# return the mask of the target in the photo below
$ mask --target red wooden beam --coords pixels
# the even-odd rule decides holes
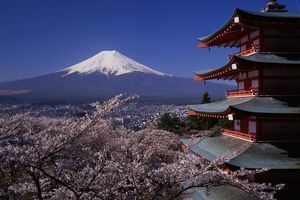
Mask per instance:
[[[198,75],[194,77],[195,82],[196,81],[200,81],[204,80],[204,78]]]
[[[199,49],[200,48],[207,48],[208,47],[205,43],[201,42],[198,44]]]

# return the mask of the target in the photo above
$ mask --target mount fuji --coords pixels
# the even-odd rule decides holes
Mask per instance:
[[[61,70],[63,72],[67,72],[66,76],[74,73],[78,73],[84,75],[90,74],[96,72],[104,74],[107,76],[115,75],[116,76],[135,72],[139,72],[147,74],[152,74],[162,76],[171,76],[152,69],[141,64],[129,58],[114,50],[112,51],[103,51],[92,57],[78,64],[72,66],[65,69]]]
[[[0,83],[0,97],[14,98],[18,101],[27,102],[53,102],[76,103],[90,102],[97,100],[104,100],[121,93],[134,94],[139,94],[141,100],[153,102],[166,103],[183,103],[198,102],[205,91],[208,91],[214,99],[219,99],[224,98],[224,91],[231,86],[216,83],[208,82],[204,85],[189,78],[181,78],[157,71],[133,60],[116,51],[103,51],[84,61],[51,74],[27,79],[12,81]]]

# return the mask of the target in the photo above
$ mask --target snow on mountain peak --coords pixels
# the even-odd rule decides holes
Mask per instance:
[[[162,76],[170,76],[170,75],[154,70],[139,63],[129,58],[114,50],[110,51],[103,51],[88,59],[84,61],[70,67],[66,68],[62,70],[68,72],[64,76],[74,73],[86,74],[90,74],[96,72],[104,74],[108,76],[111,75],[120,75],[135,72],[140,72],[150,74],[154,74]]]

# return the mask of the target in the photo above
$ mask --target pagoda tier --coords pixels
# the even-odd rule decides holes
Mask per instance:
[[[295,142],[292,146],[288,143],[283,142],[261,143],[254,143],[237,139],[235,138],[224,136],[220,136],[216,137],[209,137],[201,141],[196,144],[190,144],[191,142],[187,139],[181,141],[192,151],[198,155],[200,155],[210,161],[213,161],[221,157],[228,157],[228,155],[234,155],[229,158],[227,164],[235,167],[239,167],[249,169],[259,169],[266,168],[275,170],[286,169],[300,169],[300,158],[293,158],[293,149],[298,147],[300,143]]]
[[[266,68],[291,69],[298,69],[299,71],[295,74],[293,73],[294,76],[297,76],[297,78],[300,78],[300,54],[272,53],[267,53],[259,52],[261,53],[256,53],[249,56],[230,56],[230,61],[225,65],[221,67],[215,68],[210,70],[200,71],[195,72],[196,75],[195,80],[223,79],[225,80],[227,79],[231,80],[235,79],[237,80],[240,72],[245,72],[253,70],[262,68]]]
[[[243,97],[264,95],[283,96],[299,96],[300,92],[300,75],[300,54],[272,53],[256,53],[249,56],[231,56],[230,61],[225,65],[221,67],[204,71],[195,71],[196,76],[194,80],[208,80],[212,79],[235,80],[237,81],[237,90],[233,91],[226,91],[226,97]]]
[[[299,41],[300,37],[300,15],[291,13],[284,10],[281,12],[272,12],[268,11],[264,12],[253,12],[236,9],[227,23],[210,36],[199,38],[200,42],[198,46],[201,48],[205,48],[214,46],[233,47],[240,47],[240,55],[250,55],[253,53],[261,51],[286,52],[300,52],[300,45]]]
[[[208,137],[200,141],[185,139],[181,140],[182,144],[189,150],[193,152],[194,154],[213,162],[221,158],[226,158],[226,164],[221,166],[225,173],[241,168],[248,169],[268,169],[268,172],[261,173],[245,177],[252,182],[262,183],[285,184],[284,190],[277,192],[276,197],[278,199],[293,199],[299,193],[300,167],[300,155],[299,148],[300,142],[286,142],[282,141],[274,142],[257,142],[255,143],[234,138],[222,135],[224,136],[212,137]],[[223,199],[236,199],[229,197]],[[201,194],[198,196],[206,196]],[[242,199],[249,199],[248,198],[240,198]]]
[[[207,187],[200,187],[189,189],[187,192],[189,193],[188,198],[184,198],[182,199],[197,200],[209,200],[207,199],[216,200],[233,200],[231,199],[238,200],[261,200],[257,197],[256,197],[252,194],[240,188],[238,188],[227,183],[222,183],[224,184],[213,184],[209,186],[209,190]]]
[[[298,134],[300,127],[300,107],[291,107],[285,102],[280,101],[270,97],[249,97],[245,98],[231,98],[221,101],[206,104],[192,105],[188,106],[188,112],[190,116],[219,117],[228,117],[234,124],[232,129],[222,129],[223,136],[225,135],[253,142],[258,141],[274,141],[283,140],[288,141],[295,140],[300,141],[300,134]]]
[[[194,105],[189,105],[188,108],[193,111],[202,115],[226,115],[231,114],[237,112],[244,112],[253,113],[257,116],[260,115],[264,116],[269,114],[272,115],[299,115],[300,118],[300,107],[289,107],[288,103],[277,100],[271,97],[248,97],[244,98],[229,98],[224,100],[211,103]]]

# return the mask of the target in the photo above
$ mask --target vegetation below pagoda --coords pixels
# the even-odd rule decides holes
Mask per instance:
[[[182,134],[186,134],[194,130],[200,131],[205,130],[209,130],[213,128],[215,128],[214,136],[220,133],[220,128],[228,128],[232,126],[232,121],[230,121],[226,118],[214,118],[198,116],[188,116],[184,118],[180,118],[177,116],[173,114],[169,113],[164,113],[159,119],[157,123],[157,128],[163,130],[175,133]],[[203,96],[201,103],[201,104],[210,103],[210,99],[211,99],[208,93],[206,92]]]

